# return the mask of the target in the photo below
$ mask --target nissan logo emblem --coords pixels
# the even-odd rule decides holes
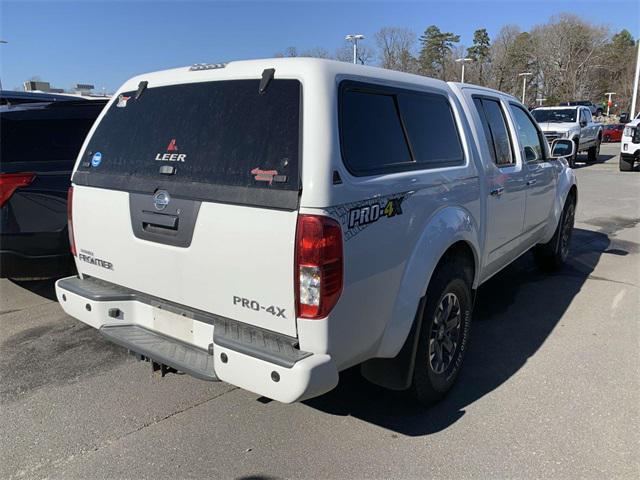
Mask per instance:
[[[170,196],[167,192],[163,190],[159,190],[154,194],[153,199],[154,206],[156,210],[160,211],[164,210],[170,201]]]

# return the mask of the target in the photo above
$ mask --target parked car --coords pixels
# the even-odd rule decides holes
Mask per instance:
[[[620,171],[632,171],[636,162],[640,161],[640,113],[635,119],[625,125],[621,141],[621,150],[619,164]]]
[[[622,135],[624,128],[624,124],[610,124],[603,126],[603,142],[621,142]]]
[[[66,197],[70,182],[71,171],[85,136],[105,104],[107,100],[85,100],[72,97],[55,96],[20,92],[18,104],[6,100],[12,98],[11,92],[2,92],[6,104],[0,107],[0,161],[0,273],[2,277],[18,278],[51,277],[68,275],[73,265],[68,242]]]
[[[548,141],[552,143],[555,139],[564,138],[571,139],[575,144],[574,154],[569,161],[571,168],[575,167],[578,153],[582,151],[587,151],[589,162],[594,162],[598,160],[603,131],[602,123],[593,122],[592,116],[588,108],[583,106],[575,107],[568,107],[541,107],[534,109],[531,113],[538,123]]]
[[[142,75],[125,82],[103,113],[82,148],[73,173],[69,214],[73,250],[79,275],[57,281],[56,294],[64,310],[165,372],[174,369],[208,380],[221,380],[281,402],[293,402],[322,394],[337,386],[338,372],[359,363],[367,379],[395,390],[409,389],[424,405],[435,402],[451,388],[460,370],[469,337],[474,294],[480,285],[531,248],[542,268],[559,268],[567,259],[578,193],[574,174],[563,158],[574,153],[571,139],[555,140],[551,149],[527,109],[515,98],[497,91],[388,70],[327,60],[295,58],[232,62],[226,65],[201,65]]]
[[[588,107],[592,115],[598,117],[603,115],[605,109],[603,105],[594,104],[593,102],[589,101],[581,100],[583,101],[576,101],[566,102],[560,103],[560,106],[583,106]]]

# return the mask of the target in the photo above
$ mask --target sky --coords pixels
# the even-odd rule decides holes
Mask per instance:
[[[474,30],[486,27],[492,39],[504,24],[515,24],[526,30],[537,24],[545,23],[552,15],[564,12],[576,14],[589,21],[608,26],[614,32],[627,28],[636,39],[640,36],[640,0],[446,1],[383,2],[267,1],[256,2],[236,1],[73,1],[0,1],[0,39],[9,43],[0,45],[0,78],[4,89],[20,88],[24,81],[36,76],[58,88],[70,88],[77,83],[93,83],[98,90],[115,91],[126,79],[141,73],[197,63],[270,57],[292,45],[301,51],[321,46],[332,53],[343,44],[345,34],[359,33],[369,37],[364,41],[373,46],[373,34],[383,26],[409,27],[419,35],[431,24],[460,35],[462,44],[470,46]]]

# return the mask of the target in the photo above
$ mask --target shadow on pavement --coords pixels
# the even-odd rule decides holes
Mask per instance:
[[[594,165],[601,164],[605,163],[613,159],[617,159],[618,155],[610,154],[604,154],[600,153],[597,161],[593,162],[589,162],[587,159],[587,155],[579,155],[577,159],[577,163],[574,169],[586,168]]]
[[[607,234],[575,228],[570,261],[560,272],[549,275],[538,270],[530,253],[525,255],[483,285],[479,290],[476,303],[469,350],[457,383],[444,400],[428,410],[411,402],[403,392],[392,392],[371,384],[359,375],[358,366],[343,372],[338,387],[326,395],[304,402],[310,407],[335,415],[352,416],[402,434],[412,436],[431,434],[446,429],[464,415],[467,406],[499,387],[513,376],[536,352],[561,320],[565,312],[611,243]],[[621,251],[608,251],[621,256]]]
[[[37,295],[53,301],[57,301],[55,290],[55,283],[56,279],[28,280],[13,280],[12,278],[11,282]]]

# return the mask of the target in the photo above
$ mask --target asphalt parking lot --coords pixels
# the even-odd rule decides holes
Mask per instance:
[[[278,404],[222,383],[206,383],[183,375],[151,376],[151,367],[103,340],[96,331],[65,315],[55,300],[51,281],[19,282],[1,280],[0,337],[0,478],[483,478],[487,477],[550,478],[636,478],[640,477],[640,172],[618,172],[619,144],[603,145],[599,164],[577,165],[580,193],[571,260],[562,271],[550,276],[538,272],[529,253],[482,287],[476,307],[470,349],[458,384],[444,402],[429,410],[419,409],[400,396],[370,385],[354,369],[343,373],[337,389],[322,397],[295,405]]]

